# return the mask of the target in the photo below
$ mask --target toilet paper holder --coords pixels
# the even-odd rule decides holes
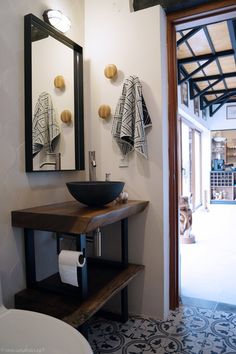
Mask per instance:
[[[63,240],[65,238],[70,238],[74,241],[75,240],[74,236],[69,235],[65,234],[56,233],[56,242],[57,254],[59,255],[62,249],[61,246],[61,240]],[[83,254],[83,257],[86,258],[86,254],[85,249],[84,247],[83,250],[81,250]]]
[[[102,253],[102,244],[101,239],[102,233],[101,235],[101,230],[99,227],[93,231],[93,235],[91,236],[86,235],[86,241],[92,243],[93,243],[93,245],[94,255],[97,257],[101,257]],[[63,237],[71,237],[74,241],[74,237],[70,235],[67,235],[56,233],[57,251],[58,256],[61,251],[61,240],[65,238]],[[83,249],[82,251],[83,253],[83,255],[86,259],[85,249]]]
[[[86,258],[84,253],[85,253],[83,249],[83,254],[81,254],[79,255],[79,259],[78,260],[79,264],[83,264],[85,259]]]

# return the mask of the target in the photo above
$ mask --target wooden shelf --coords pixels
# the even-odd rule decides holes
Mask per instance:
[[[141,212],[145,209],[148,204],[148,201],[137,201],[129,200],[127,203],[121,204],[113,202],[105,206],[97,208],[93,208],[85,206],[75,201],[54,204],[41,206],[20,210],[12,211],[12,226],[37,230],[58,232],[62,233],[81,234],[87,233],[96,229],[96,228],[111,224],[115,222]]]
[[[16,308],[43,313],[60,319],[66,322],[76,328],[84,323],[102,307],[109,299],[128,285],[130,281],[140,273],[144,271],[144,265],[129,264],[126,269],[120,269],[117,265],[109,266],[105,263],[100,262],[92,263],[88,266],[88,275],[89,291],[88,298],[83,301],[80,300],[77,288],[67,285],[61,283],[58,274],[48,278],[38,283],[39,289],[26,289],[20,292],[15,295],[15,302]],[[60,289],[61,294],[57,293],[57,289]],[[49,290],[50,286],[52,290]]]
[[[211,204],[235,204],[236,202],[235,198],[236,198],[235,182],[236,178],[236,172],[234,171],[211,171],[210,175],[211,195]],[[225,198],[220,199],[214,198],[215,193],[221,193],[222,197],[224,197],[224,192],[225,194]]]

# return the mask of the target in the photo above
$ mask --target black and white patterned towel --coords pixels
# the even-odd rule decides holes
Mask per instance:
[[[59,125],[56,119],[56,115],[53,106],[51,97],[49,93],[44,92],[39,95],[35,108],[32,124],[32,134],[33,138],[32,145],[33,156],[36,156],[44,147],[45,153],[49,153],[53,152],[59,136],[60,132]]]
[[[139,78],[136,76],[129,76],[124,83],[122,93],[117,105],[114,117],[112,129],[112,135],[116,141],[121,151],[124,156],[133,150],[135,150],[147,158],[147,146],[145,128],[151,126],[152,124],[144,99],[142,93],[142,87]]]

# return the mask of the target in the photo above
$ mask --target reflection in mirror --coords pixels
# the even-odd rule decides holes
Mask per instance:
[[[82,48],[43,22],[32,15],[26,15],[25,20],[25,91],[26,115],[26,171],[30,172],[34,171],[77,170],[84,168],[83,147],[83,103],[82,80]],[[61,119],[61,113],[64,111],[69,111],[71,115],[70,121],[66,122]]]
[[[71,170],[75,169],[75,156],[74,145],[75,147],[73,121],[68,125],[64,124],[60,119],[60,113],[66,108],[72,112],[72,117],[74,117],[74,90],[73,59],[73,50],[50,36],[39,40],[32,41],[32,85],[33,123],[32,127],[33,145],[33,170],[46,169],[67,169]],[[61,89],[54,86],[54,80],[59,74],[65,78],[65,86]]]

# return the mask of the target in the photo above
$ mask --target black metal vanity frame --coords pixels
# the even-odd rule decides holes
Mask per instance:
[[[24,59],[25,93],[25,162],[26,172],[46,172],[41,170],[33,171],[32,144],[32,70],[32,53],[31,30],[32,25],[34,25],[42,31],[46,33],[70,48],[74,50],[74,119],[75,141],[75,169],[69,170],[59,170],[60,171],[65,171],[84,170],[85,166],[84,159],[84,123],[83,92],[83,48],[61,33],[48,24],[42,21],[32,14],[29,14],[24,16]],[[58,170],[51,170],[49,172],[58,172]]]
[[[121,262],[95,258],[91,258],[87,259],[85,264],[82,268],[78,267],[77,270],[79,289],[80,300],[85,300],[88,295],[88,262],[93,262],[99,264],[99,263],[109,267],[109,265],[117,268],[124,269],[128,267],[128,218],[125,218],[120,221],[121,225]],[[52,286],[49,284],[42,282],[38,282],[36,279],[35,245],[34,238],[34,230],[25,228],[24,231],[25,253],[26,284],[28,289],[40,289],[49,290],[56,292],[63,293],[63,290],[58,286]],[[121,315],[102,310],[99,311],[100,315],[107,318],[124,322],[128,321],[128,286],[121,290]],[[87,257],[87,247],[86,234],[79,234],[77,235],[69,233],[63,233],[63,235],[57,233],[58,240],[62,236],[63,238],[67,236],[75,238],[76,246],[77,251],[83,252],[84,256]],[[68,294],[70,290],[68,286]],[[60,245],[58,250],[60,250]]]

